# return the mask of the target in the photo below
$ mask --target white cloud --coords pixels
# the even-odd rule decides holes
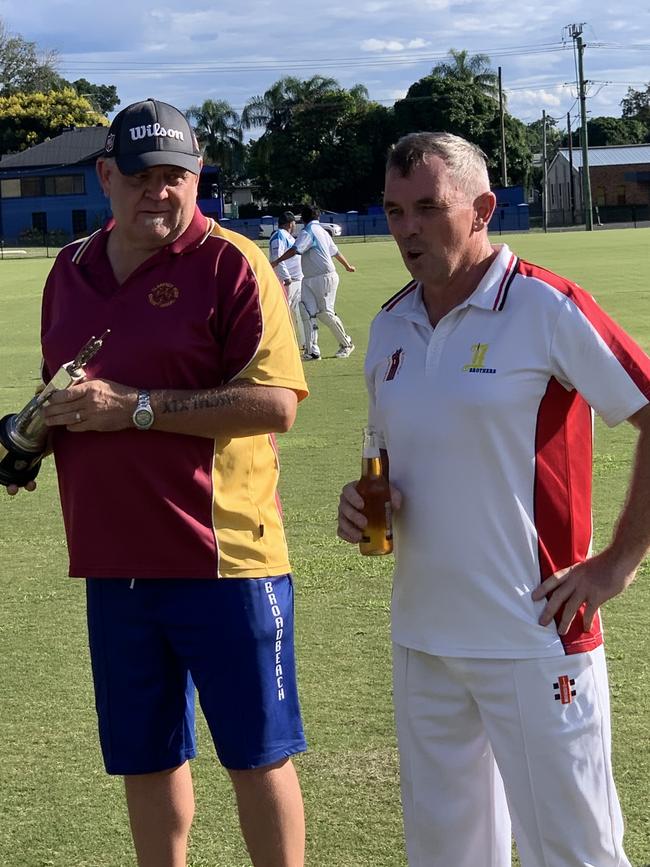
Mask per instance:
[[[362,41],[360,46],[363,51],[372,52],[398,52],[406,50],[423,48],[430,44],[421,38],[418,38],[407,41],[395,39],[382,40],[382,39],[369,38]]]
[[[518,116],[535,117],[541,116],[542,109],[551,109],[556,110],[563,106],[566,102],[564,95],[555,90],[551,91],[541,88],[542,89],[519,90],[507,94],[507,104],[508,110]]]
[[[404,50],[404,44],[397,40],[382,40],[371,38],[362,41],[360,46],[363,51],[373,52],[394,51],[400,51]]]

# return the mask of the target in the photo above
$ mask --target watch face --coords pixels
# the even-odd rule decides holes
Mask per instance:
[[[151,410],[144,408],[136,410],[133,417],[135,425],[139,427],[147,427],[152,423],[153,419],[153,415]]]

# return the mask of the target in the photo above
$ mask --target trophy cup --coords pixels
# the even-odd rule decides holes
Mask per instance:
[[[92,337],[82,348],[73,360],[62,365],[44,388],[18,413],[6,415],[0,420],[0,485],[16,485],[20,487],[36,478],[40,468],[48,436],[48,429],[43,420],[40,410],[54,391],[66,389],[78,382],[85,376],[84,366],[97,352],[110,331],[106,330],[99,338]]]

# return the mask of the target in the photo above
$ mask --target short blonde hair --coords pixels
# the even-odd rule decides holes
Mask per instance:
[[[405,177],[417,166],[426,162],[428,156],[437,156],[444,162],[457,186],[469,195],[474,196],[490,191],[490,185],[487,167],[487,157],[479,147],[459,136],[445,132],[418,132],[405,135],[390,149],[385,170],[395,169]]]

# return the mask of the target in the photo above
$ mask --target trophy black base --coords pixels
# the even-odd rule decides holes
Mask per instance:
[[[16,414],[10,414],[3,417],[0,421],[0,485],[6,486],[13,485],[24,487],[26,483],[35,479],[40,469],[43,455],[43,451],[31,452],[17,447],[10,436],[11,422]]]

